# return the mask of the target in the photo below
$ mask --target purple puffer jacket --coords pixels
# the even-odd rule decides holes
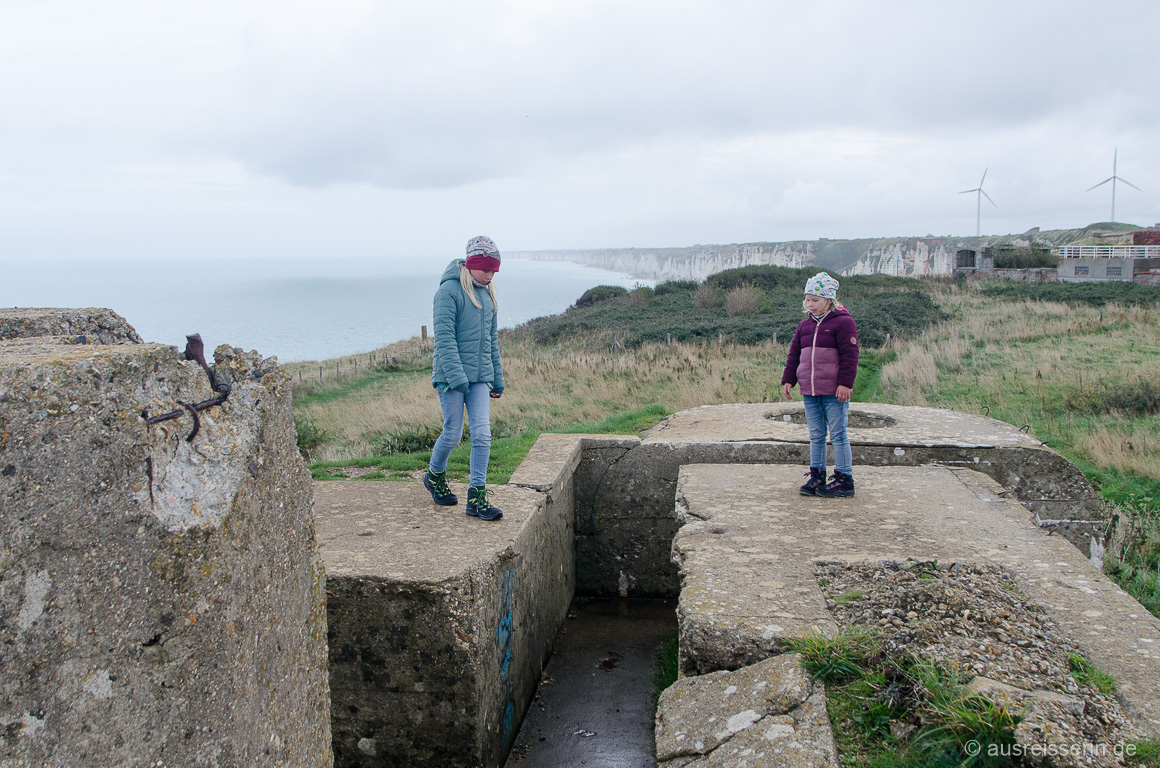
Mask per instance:
[[[792,341],[782,379],[783,384],[799,384],[802,395],[835,395],[838,385],[853,388],[859,356],[859,347],[857,327],[849,312],[843,308],[833,310],[822,317],[819,321],[808,315],[799,325]]]

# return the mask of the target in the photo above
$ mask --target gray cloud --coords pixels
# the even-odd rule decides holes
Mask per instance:
[[[1119,195],[1117,217],[1148,224],[1159,219],[1160,161],[1153,151],[1160,71],[1151,48],[1160,8],[1150,0],[1114,0],[1095,8],[1080,2],[732,2],[340,2],[324,8],[298,0],[171,2],[49,0],[0,8],[0,67],[17,75],[0,82],[0,205],[0,246],[77,248],[77,243],[108,242],[108,249],[140,248],[134,231],[160,238],[181,234],[184,249],[235,243],[259,250],[313,247],[331,238],[352,250],[440,248],[447,225],[506,231],[508,247],[641,246],[817,237],[973,232],[973,204],[958,192],[974,185],[985,166],[997,208],[984,212],[984,229],[997,232],[1083,224],[1106,217],[1103,191],[1083,191],[1110,174],[1112,147],[1120,146],[1121,174],[1146,191]]]

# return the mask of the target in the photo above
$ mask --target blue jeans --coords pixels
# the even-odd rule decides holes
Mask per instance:
[[[485,486],[490,450],[491,435],[490,424],[490,386],[486,382],[470,383],[468,395],[453,389],[439,395],[444,420],[442,432],[433,448],[429,466],[432,472],[440,473],[446,470],[449,454],[462,438],[464,411],[466,405],[471,438],[469,486]]]
[[[848,410],[848,402],[840,402],[835,395],[815,396],[803,394],[803,399],[810,440],[810,466],[825,470],[826,464],[826,440],[827,430],[834,452],[835,470],[852,476],[852,451],[847,434]]]

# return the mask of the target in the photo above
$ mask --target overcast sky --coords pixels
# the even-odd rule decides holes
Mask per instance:
[[[1160,221],[1160,60],[1155,57],[1160,8],[1156,0],[1003,2],[582,0],[444,1],[266,0],[0,0],[0,258],[234,256],[405,259],[459,254],[470,236],[489,233],[503,250],[648,246],[911,235],[974,235],[976,187],[986,168],[983,234],[1082,226],[1110,218],[1111,186],[1084,191],[1112,174],[1113,148],[1119,147],[1119,175],[1142,189],[1117,186],[1116,220],[1149,226]]]

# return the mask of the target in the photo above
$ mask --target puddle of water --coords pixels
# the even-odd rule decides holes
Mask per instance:
[[[517,735],[505,768],[560,768],[585,765],[606,768],[651,768],[655,766],[653,685],[655,655],[666,640],[677,633],[676,600],[575,599],[536,694]]]

